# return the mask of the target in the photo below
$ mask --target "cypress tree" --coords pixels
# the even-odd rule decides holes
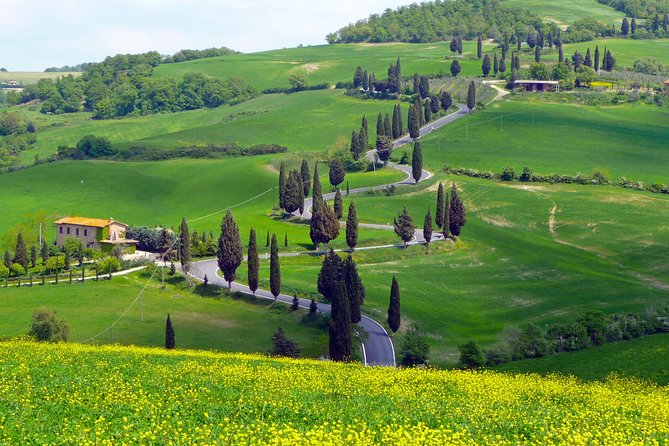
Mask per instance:
[[[27,272],[28,264],[28,260],[27,251],[22,234],[20,232],[17,236],[16,246],[15,247],[15,251],[14,262],[20,264]]]
[[[461,67],[458,61],[459,60],[453,60],[450,67],[450,71],[453,77],[457,77],[458,75],[461,71]]]
[[[366,136],[369,134],[368,123],[368,121],[365,113],[362,118],[361,127],[364,131]],[[366,139],[364,148],[366,149],[366,148],[368,144],[368,139],[367,141]]]
[[[30,250],[30,254],[31,266],[34,268],[36,266],[37,258],[37,249],[35,245],[33,245]]]
[[[275,299],[275,301],[280,293],[281,287],[281,278],[277,239],[275,234],[272,234],[271,242],[270,257],[270,290]]]
[[[413,222],[412,218],[408,212],[405,205],[402,212],[398,212],[397,217],[394,217],[393,221],[394,231],[400,238],[404,243],[404,247],[406,247],[408,242],[412,240],[414,236],[414,232],[416,228]]]
[[[451,41],[450,44],[450,50],[452,53],[456,53],[458,49],[458,42],[457,37],[454,36]]]
[[[482,64],[482,68],[483,78],[487,78],[491,70],[491,61],[488,54],[486,54],[483,60]]]
[[[395,66],[396,65],[392,64],[388,67],[387,74],[388,72],[388,78],[387,82],[388,90],[391,93],[397,92],[396,90],[397,82],[396,75]]]
[[[622,22],[621,29],[621,31],[622,35],[627,36],[629,32],[629,23],[627,18],[625,17]]]
[[[284,247],[288,247],[288,238],[287,233],[285,233],[284,242]]]
[[[353,81],[354,88],[359,88],[362,84],[363,74],[364,74],[362,69],[359,65],[356,69],[354,76]]]
[[[506,64],[505,59],[501,59],[501,60],[499,63],[499,72],[503,74],[506,70]]]
[[[458,52],[461,56],[463,52],[463,43],[462,36],[460,35],[458,35]]]
[[[300,349],[296,343],[286,337],[283,328],[279,327],[270,338],[272,342],[272,349],[268,352],[272,356],[295,358],[299,358],[300,354]],[[292,308],[296,312],[300,301],[295,296]]]
[[[438,186],[437,195],[437,202],[435,216],[435,222],[437,227],[441,228],[443,224],[444,218],[444,192],[442,183],[440,182]]]
[[[388,325],[395,334],[399,328],[401,323],[400,308],[400,292],[399,285],[394,275],[391,284],[390,301],[388,311]]]
[[[474,82],[472,81],[469,86],[468,90],[467,103],[468,108],[470,112],[475,108],[476,100],[476,91]]]
[[[400,59],[398,56],[395,66],[395,72],[396,82],[395,89],[398,94],[398,96],[401,92],[401,80],[402,82],[401,65]]]
[[[415,73],[413,79],[413,94],[419,94],[419,78],[418,73]]]
[[[10,252],[6,250],[4,254],[4,266],[11,270],[12,262],[12,258]]]
[[[662,27],[665,32],[669,31],[669,13],[665,13],[663,18]]]
[[[344,284],[341,282],[336,282],[335,291],[331,309],[331,319],[329,325],[329,346],[330,358],[334,361],[349,361],[351,353],[351,322],[350,305]]]
[[[431,102],[430,98],[426,98],[425,102],[424,103],[424,122],[427,123],[431,122]]]
[[[396,104],[393,109],[392,126],[392,137],[394,140],[399,138],[402,134],[400,121],[401,117],[401,111],[398,107],[398,104]]]
[[[630,26],[632,34],[634,35],[636,33],[637,27],[636,21],[635,18],[632,18],[631,22],[631,26]]]
[[[450,208],[449,212],[450,216],[450,232],[455,236],[459,236],[461,232],[461,228],[466,224],[466,214],[465,209],[463,204],[459,198],[456,186],[454,182],[453,184],[451,193]]]
[[[610,72],[614,69],[616,61],[614,57],[612,56],[611,52],[607,50],[606,52],[605,59],[605,70]]]
[[[342,218],[343,214],[343,202],[341,194],[339,189],[337,189],[335,195],[334,199],[333,210],[337,219],[339,220]]]
[[[358,273],[357,267],[350,253],[343,263],[343,271],[344,269],[343,279],[346,289],[350,307],[351,323],[359,323],[361,320],[361,306],[363,305],[365,296],[365,290]]]
[[[515,68],[516,70],[520,70],[521,63],[520,60],[520,56],[517,55],[515,58]]]
[[[313,178],[312,185],[312,190],[313,204],[315,209],[318,202],[322,202],[322,189],[319,176],[318,169],[318,163],[315,163]]]
[[[419,182],[422,175],[423,160],[422,153],[421,145],[419,141],[415,141],[414,148],[412,155],[412,176],[416,184]]]
[[[368,91],[369,87],[369,75],[366,69],[363,73],[362,82],[361,81],[361,86],[364,91]]]
[[[345,171],[343,165],[339,159],[335,158],[330,162],[329,178],[330,182],[333,187],[336,187],[344,181],[345,177]]]
[[[528,32],[527,37],[527,42],[530,49],[534,49],[537,45],[537,40],[536,35],[533,30],[532,30]]]
[[[435,94],[430,97],[430,109],[433,115],[439,112],[440,108],[440,103],[439,96]]]
[[[593,65],[592,57],[591,55],[590,48],[588,48],[584,59],[583,64],[584,65],[588,67],[592,67]]]
[[[319,272],[317,280],[317,289],[327,302],[332,302],[334,298],[335,288],[336,283],[344,280],[344,267],[340,257],[331,249],[324,255],[322,266]]]
[[[478,59],[481,59],[482,55],[483,46],[482,43],[482,39],[480,35],[479,36],[477,40],[477,55]]]
[[[366,130],[362,127],[360,131],[358,134],[358,147],[360,155],[363,155],[366,150],[368,149],[369,141],[368,135]]]
[[[497,77],[499,72],[499,61],[496,53],[494,54],[493,67],[493,72],[495,77]]]
[[[279,179],[279,207],[283,210],[285,207],[285,191],[287,179],[285,173],[285,168],[283,160],[280,164]]]
[[[187,274],[190,270],[191,256],[191,243],[189,230],[187,222],[184,216],[181,222],[180,228],[179,241],[179,248],[180,262],[182,267],[182,271]]]
[[[431,241],[433,229],[432,226],[432,219],[431,215],[429,207],[425,216],[423,230],[423,235],[427,245],[429,245]]]
[[[392,126],[390,120],[389,114],[385,114],[384,119],[384,136],[391,138],[393,137]]]
[[[310,188],[311,177],[309,168],[308,163],[304,158],[301,165],[301,177],[303,188],[304,193],[304,197],[308,197]]]
[[[409,109],[408,122],[409,133],[411,138],[415,140],[421,135],[419,133],[420,125],[419,111],[417,111],[417,104],[413,104]]]
[[[563,48],[562,44],[560,44],[558,49],[559,51],[559,63],[564,63],[564,57]]]
[[[652,26],[652,30],[655,32],[657,32],[659,30],[660,26],[660,21],[659,14],[655,14],[655,15]]]
[[[450,201],[448,193],[446,193],[444,203],[444,207],[442,212],[443,214],[443,221],[442,232],[444,239],[448,238],[450,231]]]
[[[442,91],[440,98],[441,106],[441,108],[445,111],[446,111],[451,107],[453,102],[450,93],[447,91]]]
[[[535,45],[535,61],[536,63],[540,63],[541,61],[541,47],[537,45],[536,47]]]
[[[378,144],[378,141],[381,136],[385,136],[385,128],[383,122],[383,118],[381,114],[382,113],[379,113],[377,119],[376,130],[376,134],[377,142]]]
[[[169,349],[173,349],[176,347],[175,338],[175,334],[169,313],[168,313],[166,322],[165,343],[165,348],[169,350]]]
[[[247,257],[248,275],[247,274],[248,281],[248,285],[254,296],[258,288],[259,276],[259,258],[257,249],[256,232],[252,227],[249,234],[248,253]]]
[[[339,222],[327,203],[323,203],[322,198],[314,207],[313,214],[310,223],[310,237],[314,245],[315,249],[318,249],[318,245],[322,243],[328,243],[332,240],[336,239],[339,234]]]
[[[522,39],[521,41],[520,36],[516,36],[517,50],[517,51],[521,51],[522,47]]]
[[[236,271],[243,259],[243,252],[239,229],[229,208],[221,224],[221,235],[219,239],[218,264],[220,270],[222,271],[230,289],[232,281],[236,279]]]
[[[354,202],[351,202],[349,206],[348,211],[346,226],[346,242],[352,252],[357,245],[358,241],[358,224],[356,207]]]
[[[595,72],[598,72],[600,68],[600,52],[597,44],[594,54],[594,68]]]
[[[428,97],[430,92],[429,81],[428,77],[426,76],[422,76],[420,77],[419,86],[419,94],[420,98],[424,99]]]
[[[65,250],[65,268],[63,269],[68,270],[70,269],[70,263],[71,259],[70,256],[70,252],[67,250]],[[110,273],[111,275],[111,271],[110,269]],[[111,266],[111,263],[110,264]]]
[[[424,125],[423,104],[421,97],[419,96],[415,104],[416,108],[416,112],[418,117],[418,120],[419,128],[423,126]]]
[[[40,249],[40,256],[42,260],[42,264],[45,265],[49,257],[49,249],[46,240],[43,239],[42,242]]]
[[[353,158],[354,160],[358,160],[360,158],[360,154],[362,151],[360,146],[360,142],[358,134],[355,130],[353,130],[351,136],[350,150]]]
[[[284,209],[291,214],[301,208],[304,202],[304,191],[300,173],[296,170],[292,170],[289,175],[286,183],[284,195]]]

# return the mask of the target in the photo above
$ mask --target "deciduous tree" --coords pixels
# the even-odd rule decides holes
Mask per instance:
[[[405,207],[404,207],[402,212],[398,212],[397,217],[394,217],[393,221],[394,231],[400,238],[404,243],[405,248],[408,242],[412,240],[413,238],[416,227],[413,222],[412,218]]]

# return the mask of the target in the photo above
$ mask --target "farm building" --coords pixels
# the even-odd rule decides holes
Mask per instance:
[[[559,81],[535,80],[515,80],[514,83],[514,88],[520,90],[530,92],[535,92],[554,91],[559,92]]]
[[[65,217],[54,222],[57,230],[57,246],[62,247],[65,241],[71,237],[81,240],[86,248],[91,248],[106,251],[110,251],[114,246],[133,247],[139,242],[136,240],[126,239],[125,236],[128,225],[112,219],[98,219],[78,217]]]

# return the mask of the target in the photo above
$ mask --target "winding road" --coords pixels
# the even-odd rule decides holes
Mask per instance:
[[[391,338],[383,326],[374,320],[363,315],[361,322],[356,325],[366,333],[362,337],[362,351],[365,365],[376,366],[396,366],[396,361],[394,347]],[[206,275],[211,284],[223,287],[229,285],[218,274],[218,267],[216,258],[193,263],[189,274],[198,279],[203,280]],[[381,190],[393,186],[397,187],[414,184],[410,166],[388,163],[389,167],[401,171],[407,175],[404,180],[391,184],[351,189],[348,195],[375,190]],[[466,115],[468,110],[465,105],[457,104],[459,110],[432,122],[420,129],[421,137]],[[295,214],[306,220],[311,220],[312,198],[306,198],[304,206],[304,211],[303,215]],[[247,286],[233,281],[231,285],[231,290],[250,295],[254,295]],[[422,230],[417,228],[414,234],[414,239],[407,244],[420,244],[425,243]],[[358,227],[376,229],[393,230],[393,226],[361,223]],[[412,141],[408,135],[396,140],[393,144],[393,149],[400,147]],[[255,296],[266,299],[275,300],[274,296],[267,290],[257,290]],[[319,302],[317,308],[320,313],[330,314],[331,308],[329,304]],[[355,250],[379,249],[403,246],[401,244],[387,245],[357,248]],[[288,304],[292,304],[293,296],[281,294],[275,299]],[[301,253],[282,253],[279,257],[287,257],[301,255],[316,255],[315,251]],[[310,305],[310,300],[299,298],[299,306],[308,309]],[[420,181],[424,181],[433,175],[424,169]],[[334,198],[335,193],[328,193],[323,196],[326,201]],[[443,240],[443,235],[435,233],[431,240]],[[367,156],[371,159],[375,159],[375,150],[367,152]],[[267,258],[266,254],[260,257]]]

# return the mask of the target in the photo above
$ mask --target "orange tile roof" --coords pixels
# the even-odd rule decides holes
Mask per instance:
[[[112,219],[98,219],[79,217],[66,217],[58,220],[53,223],[57,225],[60,224],[67,224],[83,226],[94,227],[99,227],[103,228],[108,226],[114,222],[118,223],[124,226],[128,226],[123,224]]]

